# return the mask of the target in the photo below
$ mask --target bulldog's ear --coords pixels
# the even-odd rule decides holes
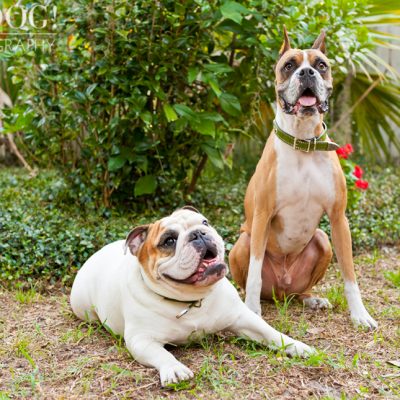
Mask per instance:
[[[136,256],[137,253],[140,247],[146,239],[149,228],[149,225],[144,225],[135,228],[128,234],[125,241],[124,254],[126,254],[128,247],[132,254]]]
[[[320,51],[325,54],[326,52],[326,47],[325,42],[326,34],[325,30],[321,30],[321,32],[320,34],[315,41],[312,47],[312,49],[316,49]]]
[[[284,42],[283,42],[279,52],[279,57],[282,57],[283,54],[290,49],[291,49],[290,41],[285,24],[283,27],[284,33]]]
[[[200,213],[195,207],[188,205],[185,206],[180,209],[185,210],[189,210],[200,214]]]

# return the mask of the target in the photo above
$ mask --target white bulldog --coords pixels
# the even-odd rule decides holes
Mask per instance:
[[[224,262],[224,241],[208,223],[207,219],[192,207],[185,207],[152,224],[135,228],[129,234],[126,241],[120,240],[107,245],[90,257],[77,274],[71,293],[71,306],[78,318],[85,320],[99,320],[110,328],[115,334],[123,335],[129,351],[138,362],[158,369],[162,386],[193,377],[193,372],[163,348],[166,343],[183,344],[191,337],[221,331],[228,331],[251,339],[274,348],[285,348],[286,354],[304,356],[313,353],[314,349],[275,330],[243,303],[234,287],[225,276],[227,268]]]

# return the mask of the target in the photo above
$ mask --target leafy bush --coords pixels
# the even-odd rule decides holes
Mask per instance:
[[[93,210],[86,213],[80,208],[69,204],[65,200],[68,195],[68,187],[63,179],[55,171],[45,171],[37,178],[29,178],[22,171],[3,169],[0,173],[0,264],[0,280],[7,285],[29,285],[38,278],[52,282],[61,281],[68,285],[71,284],[74,274],[87,258],[106,243],[123,238],[132,227],[152,221],[173,211],[173,207],[159,209],[156,213],[147,211],[139,216],[131,211],[124,210],[102,213]],[[394,169],[385,169],[377,172],[376,177],[370,177],[370,189],[363,193],[359,206],[349,211],[349,217],[355,251],[359,253],[378,245],[399,243],[400,239],[400,177],[394,173]],[[245,175],[216,176],[214,172],[207,170],[204,178],[200,180],[198,189],[193,196],[194,203],[210,220],[225,240],[228,252],[237,238],[243,215],[243,196],[247,183]],[[323,226],[329,233],[329,226]]]
[[[161,2],[137,1],[133,4],[120,0],[84,0],[58,1],[57,25],[50,26],[50,32],[55,34],[56,45],[49,49],[1,54],[9,64],[9,71],[15,84],[22,86],[16,106],[9,111],[4,125],[6,132],[24,131],[25,150],[39,165],[60,167],[73,188],[73,194],[84,204],[91,201],[101,202],[108,207],[111,199],[132,201],[138,196],[147,195],[147,204],[174,201],[192,193],[208,159],[218,170],[231,165],[231,158],[225,147],[240,134],[252,135],[265,129],[259,110],[266,113],[275,99],[273,68],[282,39],[281,26],[287,25],[294,46],[310,46],[322,27],[327,29],[329,51],[332,56],[335,79],[340,82],[347,73],[347,60],[354,60],[357,65],[368,56],[366,51],[374,48],[368,29],[362,26],[360,18],[367,13],[368,1],[327,2],[306,2],[269,0],[229,1],[190,0],[183,2],[168,0]]]

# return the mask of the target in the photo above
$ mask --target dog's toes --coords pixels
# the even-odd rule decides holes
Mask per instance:
[[[183,380],[187,380],[193,378],[194,374],[189,368],[182,364],[178,362],[178,363],[161,367],[160,371],[160,375],[161,385],[165,386],[172,383],[177,383]]]
[[[355,325],[358,326],[373,330],[377,328],[379,324],[366,312],[364,313],[360,315],[351,314],[351,318],[352,320]]]
[[[314,297],[308,297],[303,300],[303,303],[305,306],[314,310],[321,309],[328,309],[332,308],[332,306],[328,299],[324,298]]]
[[[303,358],[307,358],[311,355],[316,353],[316,352],[315,348],[309,346],[299,341],[294,341],[293,343],[286,347],[286,354],[293,357],[294,356],[299,356]]]

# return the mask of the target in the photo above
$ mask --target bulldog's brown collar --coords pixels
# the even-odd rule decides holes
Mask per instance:
[[[156,292],[152,289],[151,289],[153,293],[163,298],[164,300],[176,302],[186,304],[188,304],[188,307],[184,308],[181,312],[176,315],[177,320],[178,319],[180,318],[190,311],[191,308],[200,308],[202,304],[203,299],[195,300],[191,300],[185,301],[166,297]],[[140,268],[140,272],[143,282],[145,283],[142,270]]]

